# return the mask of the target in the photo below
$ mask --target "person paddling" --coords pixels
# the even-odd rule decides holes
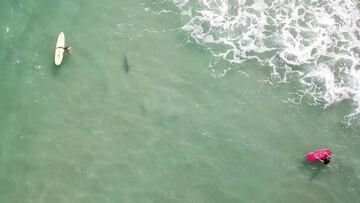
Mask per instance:
[[[329,149],[318,149],[307,153],[305,156],[308,161],[320,161],[325,164],[329,164],[330,162],[331,156],[331,152],[333,152]]]

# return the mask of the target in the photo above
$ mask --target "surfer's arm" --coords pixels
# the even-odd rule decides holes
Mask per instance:
[[[60,46],[55,48],[61,48],[65,50],[69,49],[69,46],[62,47]]]

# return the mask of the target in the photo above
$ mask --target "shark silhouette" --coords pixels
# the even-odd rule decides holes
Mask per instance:
[[[127,59],[126,54],[123,59],[123,68],[125,69],[126,73],[128,73],[130,68],[130,66]]]

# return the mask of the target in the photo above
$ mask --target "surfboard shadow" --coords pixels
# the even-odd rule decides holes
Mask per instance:
[[[300,166],[301,168],[311,172],[309,179],[310,181],[316,178],[322,174],[327,169],[327,165],[323,164],[323,163],[318,161],[314,162],[310,162],[306,160],[302,160],[300,164]]]

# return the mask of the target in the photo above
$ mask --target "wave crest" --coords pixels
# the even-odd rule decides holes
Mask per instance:
[[[234,0],[202,0],[198,1],[184,0],[174,0],[175,5],[181,10],[181,14],[185,20],[185,24],[182,28],[195,42],[204,46],[218,59],[228,61],[232,63],[238,63],[255,58],[261,63],[272,68],[271,81],[287,82],[289,73],[293,75],[303,84],[303,89],[299,92],[301,96],[309,95],[313,98],[314,104],[322,103],[325,107],[346,99],[352,100],[354,104],[354,112],[347,117],[351,119],[360,113],[360,67],[359,63],[360,49],[360,14],[357,2],[352,0],[334,0],[330,1],[308,0],[303,1],[283,0],[260,0],[256,1]],[[217,70],[214,65],[209,64],[212,71],[226,73],[226,70]]]

